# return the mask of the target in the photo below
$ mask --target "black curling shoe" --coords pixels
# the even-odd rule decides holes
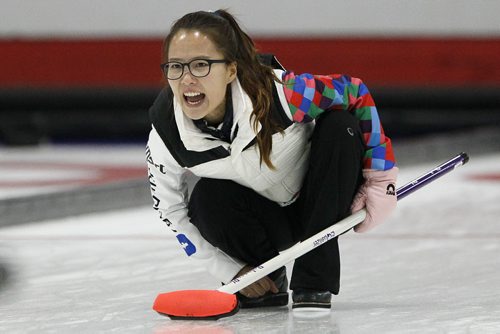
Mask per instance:
[[[321,309],[326,310],[331,308],[331,298],[332,294],[328,291],[318,291],[306,289],[295,289],[292,294],[292,299],[293,303],[292,305],[292,309],[312,309]]]
[[[250,308],[263,307],[280,306],[284,306],[288,305],[289,298],[288,293],[288,280],[286,274],[286,267],[283,267],[268,275],[274,282],[279,290],[278,293],[273,293],[269,292],[264,295],[260,297],[254,298],[249,298],[244,296],[238,292],[236,295],[239,301],[240,308]]]

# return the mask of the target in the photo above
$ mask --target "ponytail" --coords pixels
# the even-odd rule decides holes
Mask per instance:
[[[228,21],[232,28],[237,39],[237,55],[238,77],[243,89],[249,96],[253,105],[252,117],[253,121],[253,128],[256,133],[260,122],[262,126],[261,131],[257,133],[256,138],[260,153],[260,163],[264,162],[270,169],[276,169],[269,158],[272,150],[272,134],[283,131],[272,119],[270,114],[273,101],[272,93],[273,89],[274,81],[279,80],[275,75],[272,68],[263,64],[259,61],[257,51],[253,41],[240,27],[233,16],[224,10],[219,10],[214,13]]]

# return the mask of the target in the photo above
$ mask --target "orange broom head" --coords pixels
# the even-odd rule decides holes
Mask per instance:
[[[234,314],[240,309],[236,295],[222,292],[215,290],[182,290],[159,294],[154,302],[153,309],[159,313],[168,316],[172,319],[186,319],[190,320],[197,319],[216,319]]]

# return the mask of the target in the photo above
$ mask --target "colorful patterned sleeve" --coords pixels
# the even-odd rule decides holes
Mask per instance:
[[[387,170],[395,166],[395,159],[390,139],[385,136],[374,102],[366,86],[360,79],[338,74],[328,75],[329,76],[305,74],[296,75],[292,72],[284,72],[282,78],[286,98],[292,115],[295,122],[310,122],[325,111],[348,111],[357,118],[364,137],[366,148],[363,164],[364,169]]]

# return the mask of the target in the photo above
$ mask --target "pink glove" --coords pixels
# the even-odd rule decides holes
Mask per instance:
[[[399,170],[396,166],[394,168],[384,171],[368,169],[363,170],[363,174],[365,181],[356,195],[351,206],[351,212],[354,213],[366,207],[367,214],[365,220],[353,228],[357,232],[365,232],[371,229],[385,221],[396,207],[397,200],[395,187],[397,176]]]

